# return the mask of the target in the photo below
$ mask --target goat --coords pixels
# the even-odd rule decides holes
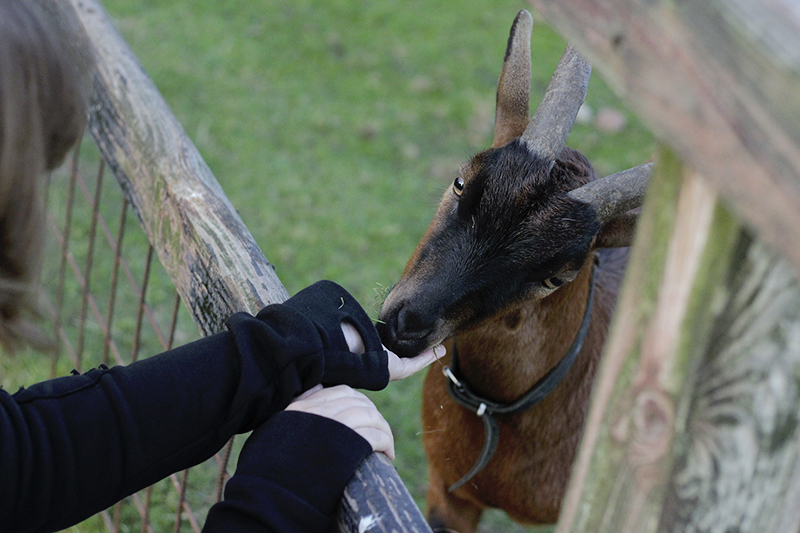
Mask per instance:
[[[629,247],[651,166],[644,165],[599,180],[587,158],[564,144],[587,91],[591,67],[568,45],[534,118],[529,118],[531,15],[523,9],[512,25],[498,85],[494,137],[492,147],[469,159],[445,193],[432,222],[381,309],[378,328],[385,346],[404,357],[444,341],[448,349],[445,377],[434,365],[425,378],[423,394],[423,440],[429,464],[428,519],[434,529],[473,532],[485,507],[503,508],[516,522],[553,524],[557,519],[584,422],[592,384],[627,258]],[[535,406],[514,415],[511,407],[527,407]],[[459,406],[447,390],[462,398]]]

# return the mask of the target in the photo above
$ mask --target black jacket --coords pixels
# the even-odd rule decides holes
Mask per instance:
[[[281,412],[294,397],[317,384],[341,384],[377,390],[388,385],[387,356],[367,315],[345,290],[330,282],[318,282],[282,304],[264,307],[255,318],[241,312],[229,318],[227,331],[124,367],[94,369],[84,374],[53,379],[10,394],[0,389],[0,531],[49,531],[67,528],[170,474],[202,462],[219,450],[235,434],[255,430],[244,445],[235,474],[226,486],[225,499],[211,508],[204,531],[328,531],[341,493],[360,462],[372,451],[368,443],[349,428],[326,418],[299,412]],[[342,319],[351,322],[363,337],[367,351],[362,357],[350,353],[340,329]]]

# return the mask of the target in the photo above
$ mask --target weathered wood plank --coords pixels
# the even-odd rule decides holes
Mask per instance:
[[[51,5],[56,9],[74,10],[95,54],[96,67],[89,128],[106,162],[115,174],[166,270],[202,332],[208,334],[221,330],[227,317],[237,311],[256,312],[264,305],[285,300],[288,294],[209,169],[133,53],[119,34],[98,0],[58,0]],[[430,531],[422,515],[395,470],[384,456],[374,453],[361,467],[347,488],[340,509],[339,523],[342,531]]]
[[[800,530],[796,473],[800,465],[799,412],[800,386],[800,286],[790,265],[771,249],[756,240],[747,232],[742,232],[730,257],[731,267],[723,283],[717,284],[711,296],[711,308],[700,316],[707,325],[706,331],[691,335],[693,355],[700,361],[697,370],[689,375],[688,388],[682,396],[686,418],[674,450],[674,464],[660,518],[659,530],[681,532],[706,531],[776,532]]]
[[[682,213],[666,178],[655,180],[642,225],[591,409],[590,417],[558,531],[799,531],[800,522],[797,505],[800,465],[797,403],[800,372],[800,290],[795,274],[800,262],[800,100],[800,5],[790,0],[530,0],[540,13],[593,62],[597,70],[662,139],[699,170],[754,230],[779,253],[743,228],[719,205],[709,226],[694,222],[683,232],[675,231],[691,213]],[[669,277],[670,267],[682,253],[670,245],[709,233],[696,274]],[[691,287],[690,299],[681,297]]]
[[[400,482],[395,470],[388,458],[382,454],[372,454],[358,471],[346,489],[340,505],[337,529],[342,532],[373,533],[430,533],[431,529],[422,515],[404,484]]]
[[[640,221],[640,228],[593,398],[589,419],[559,523],[558,532],[745,531],[798,531],[800,514],[795,506],[799,483],[794,476],[800,467],[800,414],[796,408],[800,395],[800,285],[790,264],[743,229],[696,174],[683,169],[676,158],[667,154],[657,168]]]
[[[90,130],[103,156],[127,195],[160,260],[203,333],[208,334],[222,330],[224,320],[234,312],[243,310],[255,312],[265,304],[283,301],[289,296],[206,164],[129,48],[114,27],[101,5],[93,0],[71,0],[97,57],[96,78],[90,110]]]
[[[799,3],[790,0],[530,0],[537,10],[593,63],[596,70],[665,143],[674,148],[688,164],[703,174],[747,223],[800,269],[800,177],[800,12]]]

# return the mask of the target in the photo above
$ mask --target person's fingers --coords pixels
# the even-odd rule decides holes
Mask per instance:
[[[339,385],[327,387],[323,387],[318,385],[312,389],[314,389],[314,400],[320,402],[333,400],[347,397],[361,399],[368,401],[370,400],[362,393],[346,385]]]
[[[389,367],[390,381],[394,381],[406,378],[418,372],[446,354],[445,346],[437,345],[412,358],[401,358],[389,350],[384,347],[388,354],[388,363]]]
[[[312,410],[317,414],[330,417],[353,404],[353,402],[360,403],[367,405],[372,405],[370,400],[361,393],[345,385],[340,385],[332,387],[323,388],[320,384],[294,399],[286,408],[290,410]],[[342,399],[351,403],[341,403]]]
[[[388,355],[388,361],[390,381],[394,381],[406,378],[418,372],[445,355],[446,349],[441,345],[437,345],[412,358],[401,358],[383,346]],[[347,322],[341,322],[341,328],[349,349],[352,353],[361,354],[365,351],[363,340],[354,326]]]
[[[369,442],[373,450],[385,453],[390,459],[394,459],[394,440],[390,425],[375,407],[365,408],[359,405],[341,412],[337,419],[358,433]]]
[[[343,409],[337,416],[346,421],[346,425],[354,428],[369,427],[377,429],[391,435],[391,427],[380,412],[374,405],[366,406],[359,404]]]
[[[372,409],[377,410],[369,400],[347,397],[317,399],[312,397],[298,402],[291,403],[286,410],[295,410],[308,412],[341,421],[346,417],[347,421],[361,422],[360,420],[354,417],[350,410],[359,410],[368,411]],[[351,422],[345,425],[352,425]]]
[[[341,322],[341,328],[349,349],[352,353],[361,354],[365,352],[365,347],[362,338],[354,326],[348,322]]]
[[[375,452],[382,452],[391,460],[395,460],[395,452],[393,436],[392,434],[372,428],[361,428],[355,431],[367,441]]]
[[[297,399],[288,406],[286,410],[293,410],[310,413],[332,419],[351,428],[368,441],[373,450],[385,453],[390,459],[394,459],[394,441],[391,428],[383,416],[367,396],[347,386],[341,385],[314,391],[301,399]]]
[[[323,389],[323,385],[319,384],[302,393],[293,399],[292,402],[300,401],[305,399],[311,395]]]

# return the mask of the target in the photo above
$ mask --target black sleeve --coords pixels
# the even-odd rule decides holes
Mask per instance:
[[[330,532],[332,527],[334,514],[345,487],[359,465],[372,451],[371,446],[355,432],[335,421],[315,415],[294,411],[286,411],[277,414],[251,434],[241,452],[235,474],[225,486],[225,499],[211,508],[203,532],[208,533],[235,531],[239,533],[261,532],[298,533]]]
[[[388,357],[382,346],[375,327],[357,301],[342,288],[330,281],[320,281],[298,293],[283,304],[268,306],[261,310],[255,319],[244,313],[235,314],[228,322],[229,329],[233,332],[239,351],[245,353],[284,353],[290,355],[258,359],[263,372],[284,375],[288,361],[301,370],[283,378],[292,393],[284,405],[299,391],[306,390],[319,383],[326,385],[344,384],[356,388],[382,390],[389,382]],[[360,334],[365,344],[366,352],[358,356],[350,354],[340,324],[344,321],[351,323]],[[307,331],[316,331],[317,335],[309,335]],[[283,344],[292,348],[282,349]]]
[[[378,388],[388,384],[387,355],[372,343],[364,357],[349,354],[337,319],[346,319],[364,329],[371,325],[363,310],[345,290],[330,282],[313,285],[282,305],[267,306],[257,317],[236,314],[227,322],[230,330],[124,367],[93,370],[85,374],[48,380],[12,395],[0,389],[0,528],[4,531],[35,531],[64,529],[172,473],[204,461],[218,451],[232,435],[254,429],[283,408],[300,392],[334,376],[346,383],[368,383]]]

